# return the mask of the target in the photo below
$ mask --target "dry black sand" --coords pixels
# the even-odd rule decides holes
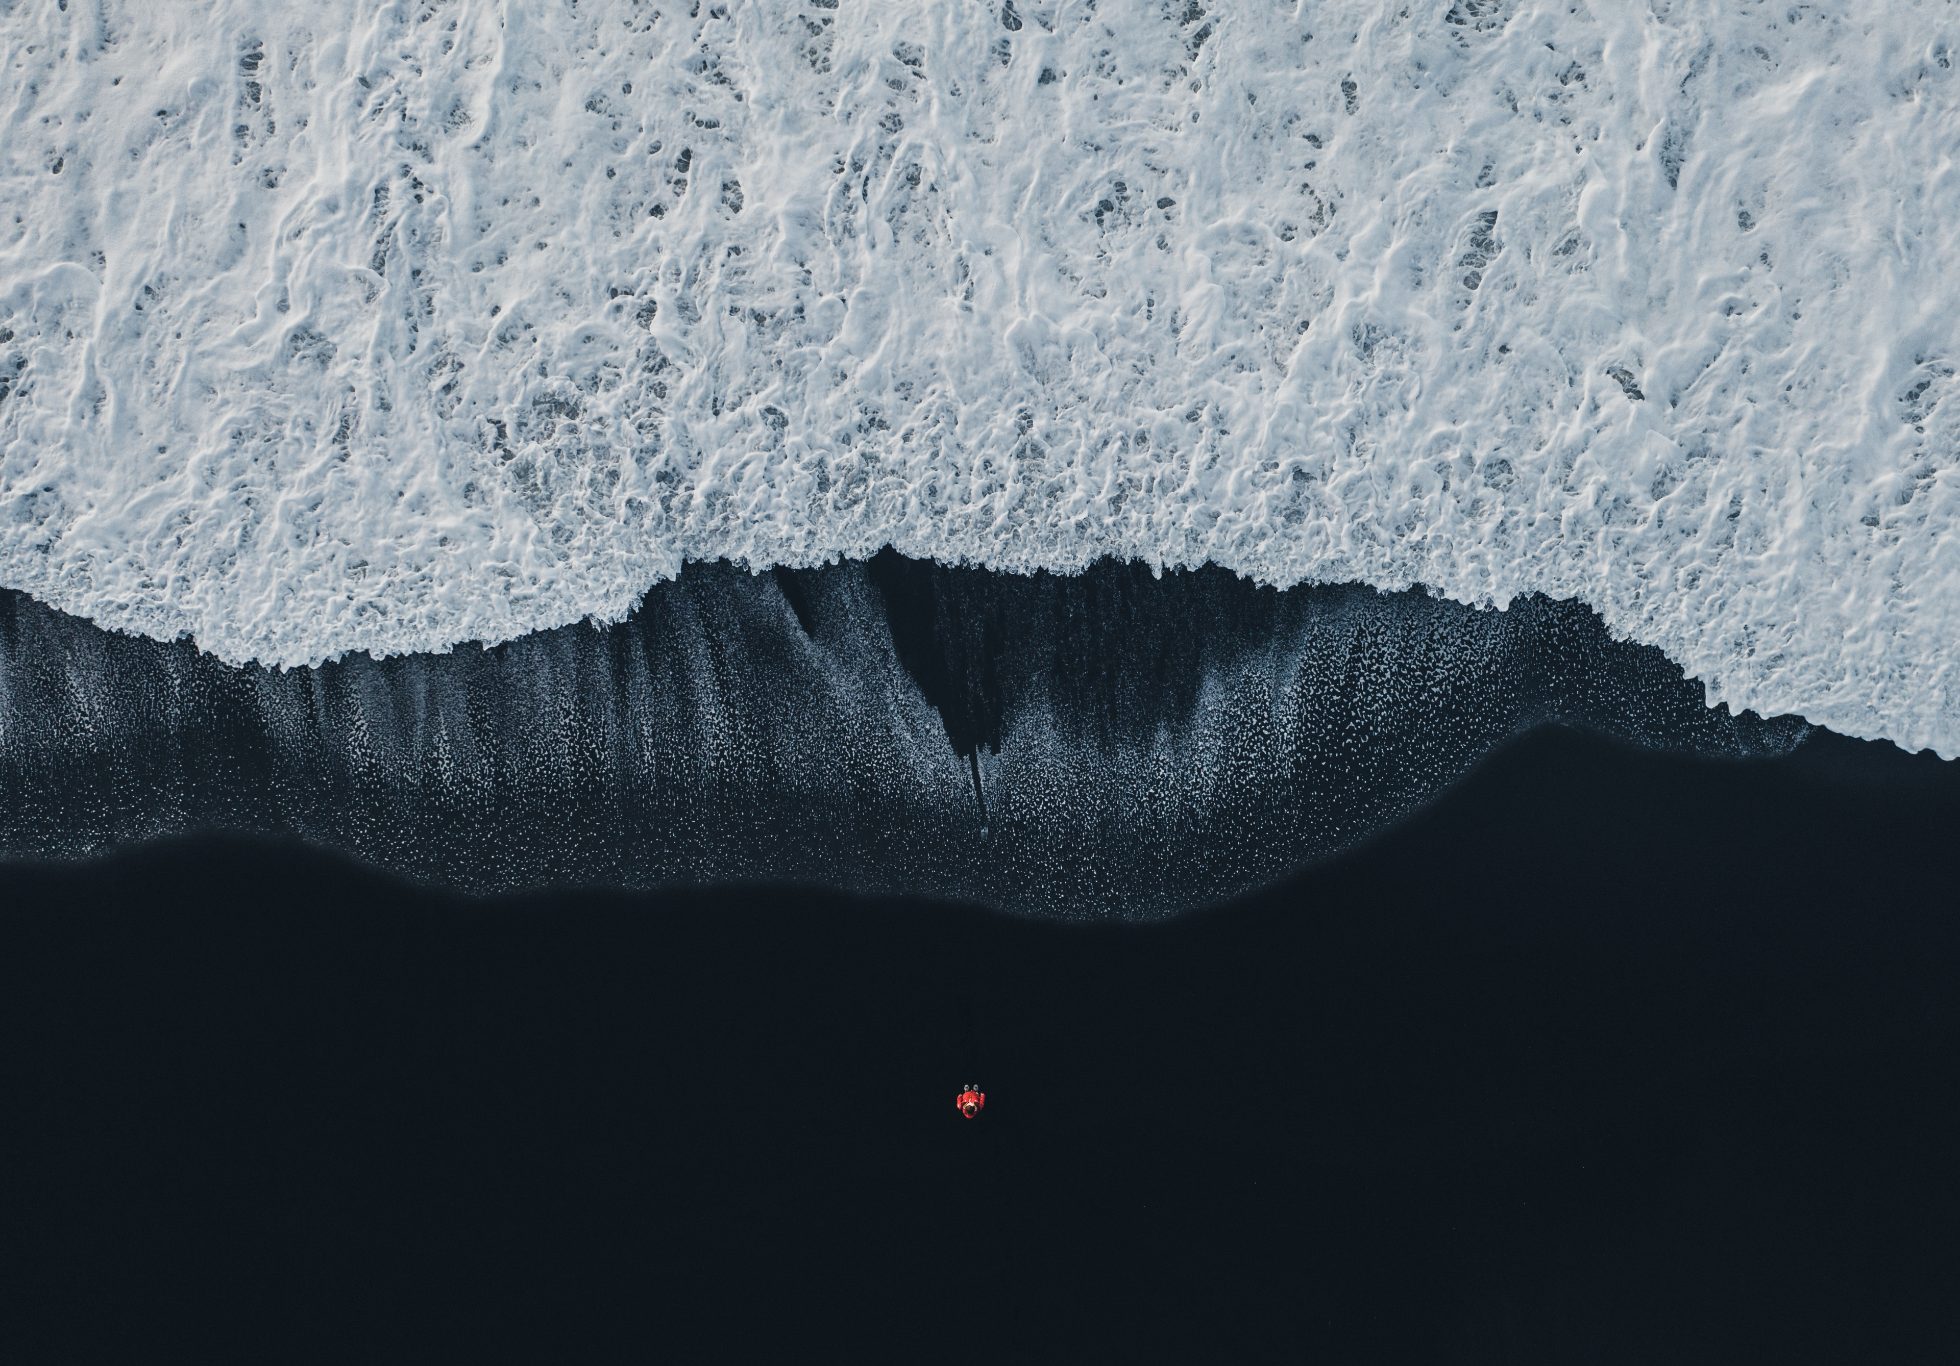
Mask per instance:
[[[1352,855],[1246,901],[1158,927],[1082,929],[928,902],[862,901],[794,888],[477,901],[422,891],[294,845],[186,840],[71,869],[9,868],[0,937],[8,1299],[0,1348],[11,1361],[476,1358],[543,1332],[555,1360],[735,1360],[808,1359],[1618,1361],[1944,1360],[1959,1324],[1950,1294],[1960,1146],[1960,931],[1951,848],[1960,802],[1957,766],[1819,734],[1787,759],[1685,760],[1547,728],[1507,747],[1424,812]],[[970,1079],[990,1093],[982,1121],[961,1122],[951,1098]]]

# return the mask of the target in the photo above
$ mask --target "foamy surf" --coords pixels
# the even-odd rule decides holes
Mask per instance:
[[[1,12],[0,582],[103,624],[280,666],[502,639],[589,616],[613,621],[690,559],[799,566],[897,548],[943,561],[1071,571],[1107,555],[1166,567],[1213,562],[1267,583],[1357,581],[1497,605],[1531,592],[1585,600],[1621,635],[1663,648],[1722,702],[1960,755],[1960,563],[1952,229],[1960,219],[1954,11],[1930,0],[1835,15],[1811,4],[1325,4],[825,2],[533,9],[487,3],[163,5],[42,1]]]

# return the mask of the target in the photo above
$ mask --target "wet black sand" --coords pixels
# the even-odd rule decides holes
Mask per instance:
[[[475,893],[799,881],[870,895],[945,898],[1064,920],[1154,920],[1263,886],[1397,822],[1510,738],[1544,721],[1565,721],[1646,746],[1714,757],[1786,753],[1808,730],[1799,719],[1730,715],[1658,650],[1616,640],[1584,604],[1527,597],[1500,612],[1353,585],[1263,589],[1218,568],[1153,576],[1145,566],[1104,561],[1079,576],[1015,575],[906,560],[887,552],[870,561],[756,575],[729,564],[696,564],[654,589],[624,623],[567,626],[496,646],[283,671],[225,666],[192,644],[122,636],[0,590],[0,859],[84,858],[169,834],[292,836],[416,880]]]
[[[207,839],[152,846],[95,865],[4,869],[0,993],[7,1027],[3,1183],[13,1310],[0,1319],[8,1359],[455,1359],[543,1332],[560,1360],[784,1358],[892,1359],[1091,1360],[1127,1353],[1195,1360],[1936,1361],[1953,1342],[1952,1246],[1960,1202],[1960,921],[1953,892],[1960,767],[1820,734],[1786,759],[1683,759],[1548,728],[1505,748],[1432,806],[1358,851],[1246,901],[1160,926],[1096,928],[1036,923],[963,907],[779,889],[475,901],[414,888],[299,846]],[[970,1078],[991,1096],[981,1123],[958,1120],[951,1097]]]

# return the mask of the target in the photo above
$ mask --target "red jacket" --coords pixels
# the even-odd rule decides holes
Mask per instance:
[[[956,1107],[963,1117],[971,1119],[984,1109],[985,1101],[985,1092],[969,1089],[961,1093],[956,1100]],[[967,1110],[970,1103],[973,1110]]]

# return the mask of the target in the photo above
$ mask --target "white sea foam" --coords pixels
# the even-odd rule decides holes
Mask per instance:
[[[0,0],[0,581],[103,623],[277,664],[431,648],[624,611],[687,558],[802,565],[880,548],[1017,569],[1128,555],[1166,566],[1214,561],[1269,582],[1361,580],[1498,605],[1529,591],[1584,598],[1620,633],[1661,646],[1723,701],[1960,755],[1960,270],[1960,14],[1941,0],[1855,6],[1737,0],[1329,0],[1102,0],[585,3]]]

